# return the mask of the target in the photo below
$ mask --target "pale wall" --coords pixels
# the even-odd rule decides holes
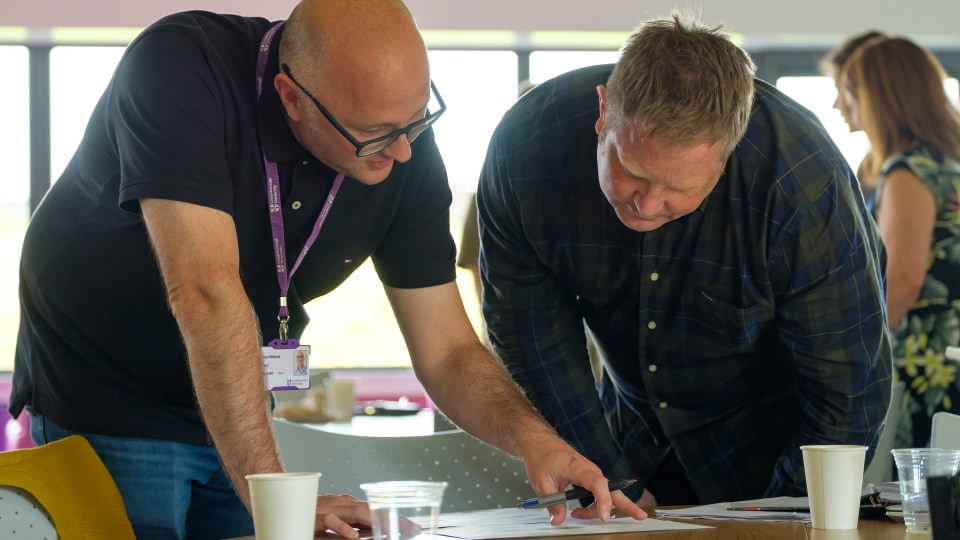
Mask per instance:
[[[675,6],[689,8],[702,5],[704,20],[725,22],[729,30],[743,34],[745,43],[755,45],[832,44],[847,34],[871,28],[908,35],[929,45],[960,44],[960,0],[793,0],[705,0],[701,2],[686,0],[406,0],[421,27],[426,30],[507,29],[523,33],[540,30],[590,30],[627,31],[642,19],[666,14]],[[170,12],[195,9],[263,16],[273,19],[285,18],[295,2],[288,0],[172,0],[158,2],[136,0],[0,0],[0,26],[23,26],[40,31],[59,26],[106,26],[141,27]]]

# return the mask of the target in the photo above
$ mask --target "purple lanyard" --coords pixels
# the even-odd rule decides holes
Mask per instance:
[[[289,312],[287,301],[290,280],[318,236],[321,229],[344,179],[344,174],[338,174],[309,236],[292,268],[287,271],[279,176],[276,162],[270,161],[262,151],[267,180],[267,196],[278,280],[280,288],[280,307],[278,317],[280,323],[279,337],[282,342],[286,342],[288,330]],[[280,21],[273,26],[264,34],[259,47],[256,70],[257,98],[258,106],[262,90],[269,52],[273,37],[285,21]]]

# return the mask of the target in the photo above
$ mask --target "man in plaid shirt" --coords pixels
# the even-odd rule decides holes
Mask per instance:
[[[600,466],[608,478],[637,478],[632,497],[647,487],[660,504],[696,504],[805,493],[801,444],[859,444],[875,446],[891,398],[891,360],[884,302],[884,251],[849,166],[813,114],[762,81],[755,80],[753,61],[721,32],[677,17],[642,24],[627,41],[618,64],[579,69],[538,85],[507,112],[492,138],[481,175],[478,196],[485,315],[489,336],[519,385],[564,438]],[[605,369],[597,387],[590,370],[583,325],[594,335]]]

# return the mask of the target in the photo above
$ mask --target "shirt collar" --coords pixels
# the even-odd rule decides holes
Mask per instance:
[[[731,154],[727,159],[723,172],[717,183],[711,191],[707,195],[695,211],[702,213],[705,212],[708,203],[712,197],[719,197],[722,195],[716,195],[717,191],[721,189],[726,192],[727,190],[725,184],[731,173],[731,164],[734,158],[735,154]]]

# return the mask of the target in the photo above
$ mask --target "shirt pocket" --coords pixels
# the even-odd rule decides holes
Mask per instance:
[[[704,356],[713,357],[753,352],[761,338],[766,323],[772,321],[774,314],[772,307],[760,304],[741,307],[720,300],[704,289],[694,298],[694,318],[690,343],[696,341]]]

